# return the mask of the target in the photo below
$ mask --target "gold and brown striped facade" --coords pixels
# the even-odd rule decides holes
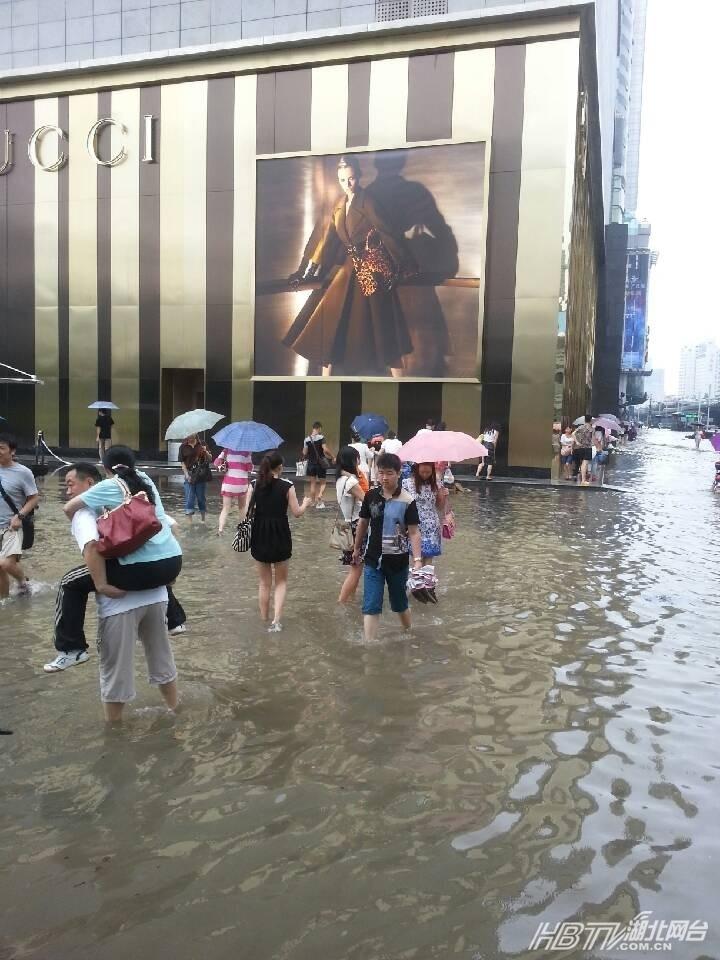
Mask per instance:
[[[313,419],[321,420],[332,446],[347,438],[351,419],[364,408],[385,414],[404,439],[430,415],[475,435],[490,419],[504,424],[509,468],[548,468],[555,406],[558,341],[558,304],[564,281],[564,248],[574,252],[569,234],[576,176],[580,20],[570,16],[382,36],[342,39],[172,63],[123,66],[113,72],[32,80],[4,92],[0,107],[0,131],[13,131],[14,163],[0,178],[0,267],[3,358],[45,380],[40,388],[7,387],[8,418],[26,443],[41,428],[50,446],[91,447],[94,433],[88,403],[103,397],[119,405],[114,439],[149,453],[159,449],[170,398],[164,396],[162,370],[202,370],[205,406],[237,420],[251,418],[270,423],[291,443],[300,443]],[[254,285],[257,159],[471,142],[485,143],[484,267],[479,296],[477,377],[463,380],[327,379],[316,377],[259,378],[254,376]],[[62,130],[62,141],[52,132],[37,142],[37,159],[48,167],[63,149],[68,159],[56,172],[29,163],[24,144],[43,125]],[[124,148],[123,160],[110,167],[96,162],[86,140],[95,122],[107,118],[97,134],[97,155],[112,157]],[[577,361],[584,370],[591,368],[591,354]]]

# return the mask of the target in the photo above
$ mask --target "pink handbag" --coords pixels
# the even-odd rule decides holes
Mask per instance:
[[[453,511],[449,511],[445,516],[442,527],[442,538],[449,540],[454,537],[456,529],[456,523]]]
[[[155,508],[144,491],[132,495],[128,487],[119,477],[114,477],[123,490],[124,498],[123,503],[110,510],[106,509],[97,520],[97,527],[100,538],[97,544],[98,553],[106,559],[113,559],[126,556],[136,550],[162,530],[162,525],[156,515]]]

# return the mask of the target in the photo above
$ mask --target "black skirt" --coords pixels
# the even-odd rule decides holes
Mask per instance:
[[[278,563],[290,560],[292,553],[292,542],[289,524],[287,517],[256,517],[253,522],[250,549],[251,555],[256,561],[264,563]]]

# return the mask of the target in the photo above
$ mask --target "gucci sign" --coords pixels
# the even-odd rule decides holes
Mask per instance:
[[[36,169],[48,172],[57,172],[68,162],[68,154],[62,147],[68,140],[67,135],[58,125],[46,124],[35,129],[27,141],[27,155],[30,162]],[[126,147],[122,145],[115,156],[105,159],[100,156],[98,150],[98,138],[101,130],[106,127],[114,127],[123,135],[127,134],[127,128],[120,122],[110,117],[98,119],[91,127],[87,134],[85,144],[88,155],[98,166],[115,167],[127,157]],[[153,145],[153,115],[145,115],[144,120],[144,147],[141,162],[149,163],[154,162]],[[14,134],[9,130],[4,130],[4,159],[0,167],[0,175],[6,175],[14,166]],[[40,158],[40,148],[46,137],[52,136],[57,139],[57,157],[49,162]]]

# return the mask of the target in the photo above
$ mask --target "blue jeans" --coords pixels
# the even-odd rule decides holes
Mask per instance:
[[[195,505],[197,501],[197,508],[203,515],[206,511],[206,483],[199,483],[191,484],[188,480],[184,480],[184,507],[186,515],[192,515],[195,511]]]
[[[407,584],[409,569],[407,565],[397,570],[390,570],[378,569],[367,563],[364,568],[364,593],[362,611],[363,615],[378,615],[382,613],[385,583],[387,586],[391,609],[396,613],[403,613],[408,609]]]

